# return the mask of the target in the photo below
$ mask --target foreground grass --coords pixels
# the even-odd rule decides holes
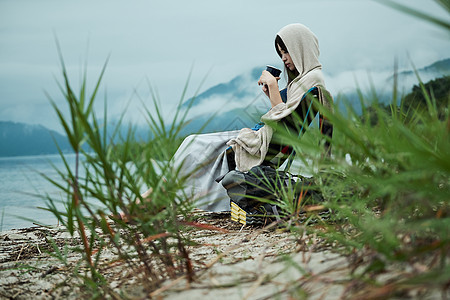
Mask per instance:
[[[56,181],[42,174],[61,191],[65,198],[61,200],[50,195],[45,195],[49,209],[58,219],[59,223],[66,227],[72,236],[79,236],[81,240],[80,246],[75,248],[84,258],[81,264],[83,272],[75,272],[76,276],[82,279],[86,292],[94,297],[103,297],[107,295],[117,298],[121,298],[120,292],[112,290],[108,281],[104,276],[102,259],[104,251],[113,252],[116,261],[127,269],[143,287],[146,294],[157,289],[164,280],[186,274],[190,281],[193,277],[193,270],[186,248],[188,242],[182,233],[187,226],[180,219],[187,220],[186,215],[192,210],[192,205],[188,197],[180,192],[184,180],[169,158],[180,141],[179,132],[184,123],[185,115],[176,115],[172,124],[165,124],[157,107],[156,116],[147,110],[148,124],[154,137],[146,147],[137,148],[138,143],[134,138],[134,131],[131,126],[126,136],[120,135],[121,121],[111,133],[99,124],[93,108],[96,96],[105,68],[101,72],[91,95],[87,95],[87,81],[85,76],[77,95],[70,83],[61,55],[63,81],[60,87],[68,106],[69,116],[65,116],[57,105],[52,102],[55,109],[76,156],[75,166],[70,166],[62,152],[61,157],[65,165],[65,170],[57,170],[62,180]],[[154,188],[152,193],[144,197],[140,194],[150,187]],[[106,104],[103,120],[107,124]],[[126,218],[118,217],[121,211]],[[61,201],[64,209],[59,209]],[[115,220],[112,227],[110,219]]]

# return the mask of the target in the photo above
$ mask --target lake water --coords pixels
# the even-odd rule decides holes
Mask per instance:
[[[0,158],[0,230],[7,230],[15,228],[21,228],[33,226],[33,221],[41,224],[56,225],[58,220],[50,213],[37,207],[46,207],[46,201],[35,195],[44,195],[49,194],[52,198],[59,199],[65,199],[56,188],[39,174],[39,172],[45,174],[51,178],[60,181],[59,177],[52,164],[58,169],[63,170],[64,166],[60,155],[45,155],[41,156],[13,157],[4,158]],[[69,164],[74,168],[75,159],[75,155],[66,155]]]

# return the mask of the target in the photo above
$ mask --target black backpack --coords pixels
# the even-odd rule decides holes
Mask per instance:
[[[231,214],[231,220],[246,225],[253,225],[262,226],[268,223],[276,220],[280,221],[280,214],[283,215],[280,204],[281,199],[287,195],[291,195],[292,199],[286,199],[289,201],[296,201],[300,196],[305,197],[312,197],[314,202],[323,202],[321,194],[310,187],[312,183],[311,179],[299,176],[295,181],[294,176],[286,172],[276,170],[269,166],[261,165],[252,168],[249,172],[242,172],[235,170],[231,171],[225,175],[221,182],[230,198]]]

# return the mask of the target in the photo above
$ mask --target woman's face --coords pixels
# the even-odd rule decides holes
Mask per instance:
[[[281,58],[283,62],[287,69],[288,69],[295,72],[296,69],[294,64],[289,53],[281,48],[280,45],[277,44],[278,49],[281,55]]]

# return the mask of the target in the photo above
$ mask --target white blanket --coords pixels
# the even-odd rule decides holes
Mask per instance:
[[[180,176],[189,176],[185,182],[183,192],[194,202],[194,207],[209,211],[230,211],[230,205],[229,198],[221,183],[215,181],[218,177],[225,174],[229,171],[227,159],[225,153],[227,147],[226,143],[231,139],[236,137],[239,131],[231,131],[205,134],[189,135],[183,142],[178,149],[173,158],[175,168],[180,168]]]

